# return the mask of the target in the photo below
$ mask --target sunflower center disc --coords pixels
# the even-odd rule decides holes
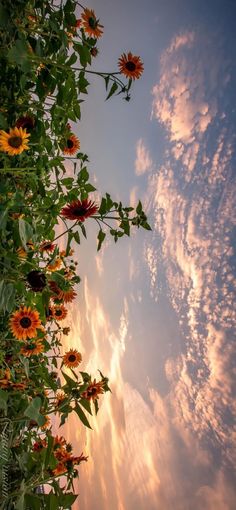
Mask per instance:
[[[125,66],[127,70],[131,72],[134,71],[135,71],[136,67],[135,63],[131,61],[128,61]]]
[[[97,27],[97,23],[95,18],[91,17],[90,17],[88,21],[89,26],[94,29]]]
[[[30,344],[27,346],[27,350],[31,351],[35,349],[36,348],[36,344]]]
[[[23,317],[20,321],[20,325],[24,328],[26,329],[30,327],[32,322],[30,318],[28,317]]]
[[[74,144],[72,140],[68,139],[67,142],[67,148],[69,149],[73,148]]]
[[[84,215],[85,213],[86,215],[87,209],[82,207],[77,207],[79,208],[75,208],[73,212],[74,215],[79,217]]]
[[[18,136],[12,136],[14,137],[10,137],[8,141],[9,145],[14,148],[19,148],[21,146],[22,142],[22,138]]]
[[[56,310],[55,315],[59,317],[60,316],[62,315],[62,311],[60,310]]]
[[[97,393],[97,389],[95,388],[91,388],[93,389],[88,390],[88,395],[91,396],[95,395]]]
[[[76,356],[73,354],[72,353],[69,357],[69,362],[74,362],[76,360]]]

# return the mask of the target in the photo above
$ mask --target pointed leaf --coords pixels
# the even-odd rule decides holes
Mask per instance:
[[[74,409],[81,421],[85,426],[91,429],[92,429],[86,416],[82,409],[79,405],[80,404],[77,404]]]

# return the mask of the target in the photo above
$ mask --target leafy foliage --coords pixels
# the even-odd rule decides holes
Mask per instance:
[[[91,201],[91,195],[96,189],[90,181],[87,155],[79,151],[80,143],[68,122],[81,120],[81,105],[88,93],[90,74],[95,74],[105,82],[106,99],[117,93],[129,101],[132,78],[124,84],[119,73],[101,73],[92,71],[91,66],[97,52],[97,40],[102,31],[93,11],[89,11],[93,18],[91,26],[77,19],[77,1],[54,2],[50,0],[1,0],[0,11],[1,58],[0,63],[1,80],[0,85],[1,106],[0,111],[0,217],[1,239],[0,263],[1,267],[0,292],[1,345],[0,352],[0,427],[2,434],[1,448],[7,447],[7,461],[0,469],[2,509],[67,509],[75,500],[73,481],[78,475],[78,465],[88,459],[82,453],[78,456],[73,455],[72,448],[65,439],[54,435],[50,417],[59,416],[61,425],[65,423],[71,413],[75,412],[84,426],[91,428],[87,415],[98,414],[98,397],[109,390],[108,379],[101,374],[98,382],[85,372],[76,373],[82,357],[75,349],[61,355],[63,336],[69,334],[69,328],[60,322],[67,317],[66,305],[75,299],[80,277],[77,273],[77,262],[73,257],[73,245],[86,239],[86,224],[88,217],[98,225],[97,246],[99,251],[108,233],[117,242],[120,237],[129,236],[132,228],[141,227],[150,230],[141,202],[134,208],[115,202],[107,192],[98,205]],[[67,174],[65,162],[69,159],[73,167],[73,175]],[[50,487],[49,494],[39,493],[39,487],[46,484]],[[66,250],[61,250],[58,243],[63,236],[66,240]],[[29,135],[29,148],[22,148],[23,138]],[[60,483],[60,476],[67,478],[63,490]],[[65,208],[69,208],[70,216],[64,214]],[[58,235],[58,225],[65,229]],[[7,484],[3,474],[8,470]],[[79,4],[82,13],[87,11]]]

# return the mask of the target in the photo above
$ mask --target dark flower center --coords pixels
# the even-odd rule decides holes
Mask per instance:
[[[89,27],[93,29],[96,29],[97,25],[97,22],[95,18],[94,17],[90,17],[88,21]]]
[[[88,396],[92,396],[96,394],[97,393],[97,389],[95,386],[94,388],[90,388],[92,389],[87,390]]]
[[[128,61],[125,65],[126,69],[131,72],[135,71],[136,67],[135,63],[132,61]]]
[[[28,132],[31,128],[32,130],[33,125],[32,122],[31,122],[27,120],[27,121],[22,122],[22,126],[21,126],[22,128],[28,130]]]
[[[55,311],[55,315],[59,317],[60,316],[62,315],[62,310],[59,310],[59,309]]]
[[[69,139],[67,141],[67,148],[70,149],[74,147],[74,143],[73,140]]]
[[[41,272],[36,270],[32,270],[27,276],[27,280],[30,285],[31,285],[32,289],[36,288],[40,290],[42,290],[46,285],[46,276]]]
[[[32,322],[30,318],[28,317],[24,317],[20,319],[20,325],[25,329],[29,328],[31,326]]]
[[[32,344],[28,344],[27,346],[27,350],[31,351],[35,349],[36,348],[36,344],[34,343]]]
[[[21,146],[22,142],[22,138],[18,136],[13,136],[9,138],[8,142],[11,147],[15,148],[19,148]]]
[[[73,214],[80,217],[87,213],[87,208],[82,206],[78,207],[73,208]]]
[[[69,362],[74,362],[76,360],[76,356],[74,354],[70,354],[68,358]]]

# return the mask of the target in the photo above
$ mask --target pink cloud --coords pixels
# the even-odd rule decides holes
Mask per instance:
[[[141,175],[151,170],[153,163],[148,150],[145,145],[143,140],[139,139],[136,146],[136,154],[135,167],[135,171],[136,175]]]

